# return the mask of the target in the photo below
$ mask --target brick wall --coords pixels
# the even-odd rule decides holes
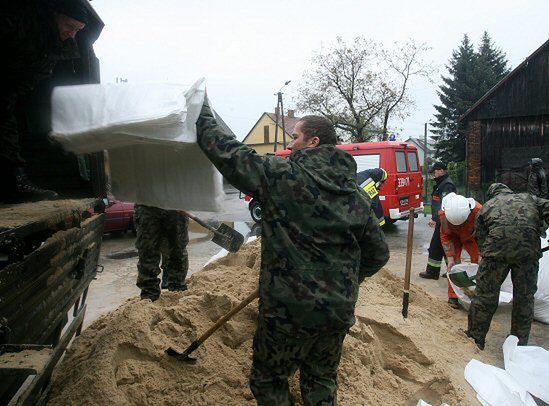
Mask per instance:
[[[481,165],[482,165],[481,158],[481,144],[482,140],[481,121],[474,121],[469,123],[469,131],[467,141],[467,158],[468,188],[472,191],[480,191],[482,186]]]

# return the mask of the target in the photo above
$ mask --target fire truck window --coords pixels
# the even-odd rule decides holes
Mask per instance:
[[[415,152],[413,153],[408,153],[408,160],[411,173],[412,172],[414,172],[419,171],[418,158],[416,153]]]
[[[407,168],[405,152],[401,151],[396,151],[396,153],[397,172],[407,172]]]
[[[357,165],[357,173],[367,169],[371,169],[380,167],[380,154],[368,154],[366,155],[353,155]]]

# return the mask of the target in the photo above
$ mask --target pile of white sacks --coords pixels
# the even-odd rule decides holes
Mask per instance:
[[[496,406],[507,405],[512,406],[517,405],[536,406],[536,402],[532,395],[549,404],[549,351],[537,346],[518,346],[518,338],[510,335],[503,344],[503,350],[505,369],[498,368],[473,359],[468,363],[465,369],[465,378],[477,393],[477,398],[483,406]]]
[[[52,97],[52,136],[68,151],[78,154],[107,150],[112,192],[117,199],[167,209],[179,209],[209,211],[217,211],[223,196],[221,175],[207,159],[196,143],[196,124],[205,96],[204,78],[189,87],[167,84],[99,84],[59,87],[54,90]]]

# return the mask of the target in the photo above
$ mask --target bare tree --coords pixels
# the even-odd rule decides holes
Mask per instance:
[[[432,73],[423,60],[423,55],[428,48],[423,44],[417,44],[411,40],[402,46],[396,44],[392,50],[386,50],[379,44],[358,36],[349,46],[341,38],[337,38],[336,45],[326,51],[316,52],[312,58],[312,69],[305,72],[296,102],[298,110],[323,115],[331,121],[341,134],[347,134],[353,142],[367,141],[377,136],[385,141],[388,137],[388,126],[392,117],[405,118],[414,104],[408,94],[411,78],[415,76],[427,77]]]

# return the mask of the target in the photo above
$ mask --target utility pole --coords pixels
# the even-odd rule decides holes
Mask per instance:
[[[283,148],[286,149],[286,135],[285,128],[284,115],[282,94],[282,89],[292,81],[288,79],[275,95],[277,96],[277,106],[275,110],[275,133],[274,152],[278,151],[277,150],[278,142],[279,115],[281,114],[282,127],[283,135]]]
[[[428,154],[427,133],[428,124],[427,121],[424,125],[424,155],[423,159],[424,173],[424,208],[425,208],[428,202],[427,190],[428,172],[428,166],[427,162]],[[423,213],[425,218],[427,215],[426,213],[424,209]]]

